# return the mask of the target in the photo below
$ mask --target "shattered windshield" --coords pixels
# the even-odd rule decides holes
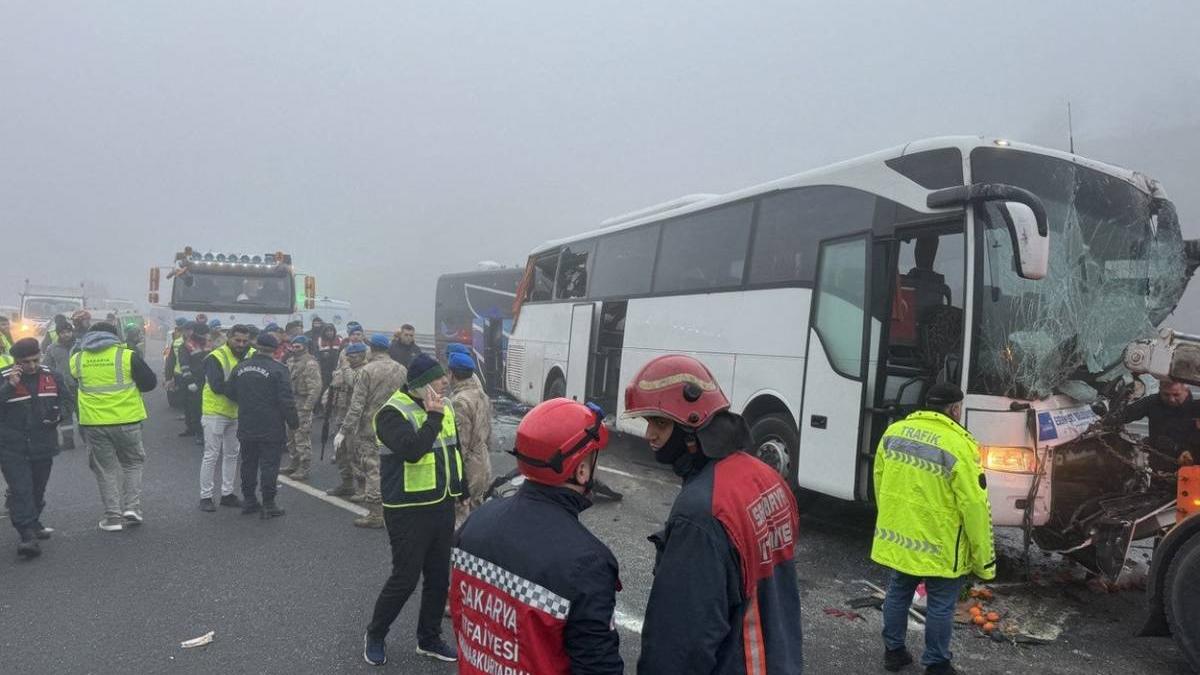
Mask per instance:
[[[1058,391],[1071,380],[1091,380],[1118,364],[1127,342],[1152,332],[1178,302],[1187,284],[1184,245],[1178,229],[1164,228],[1156,232],[1150,196],[1122,179],[1057,158],[1002,148],[980,148],[971,154],[972,180],[977,183],[1004,183],[1028,189],[1042,199],[1047,211],[1050,234],[1049,274],[1041,281],[1022,280],[1015,271],[1011,241],[997,202],[976,209],[981,252],[977,282],[977,309],[970,391],[1026,399],[1044,398]]]

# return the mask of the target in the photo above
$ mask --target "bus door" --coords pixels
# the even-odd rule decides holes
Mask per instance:
[[[591,358],[595,307],[594,303],[581,303],[573,306],[572,310],[567,363],[566,388],[566,397],[576,401],[586,402],[588,377]]]
[[[870,497],[870,460],[887,426],[919,408],[929,387],[938,382],[959,382],[962,373],[965,294],[965,239],[962,219],[925,224],[897,230],[894,236],[874,240],[871,269],[880,271],[871,280],[870,305],[873,319],[869,322],[872,369],[867,377],[869,395],[866,407],[868,422],[863,428],[862,443],[864,460],[859,479],[859,496]]]
[[[627,301],[606,301],[601,303],[594,361],[592,367],[592,382],[588,395],[589,399],[597,403],[609,414],[616,413],[618,397],[621,395],[620,368],[624,337]]]
[[[854,499],[866,373],[869,271],[869,240],[866,234],[855,237],[829,240],[820,244],[816,283],[810,316],[797,471],[797,483],[801,487],[848,500]]]

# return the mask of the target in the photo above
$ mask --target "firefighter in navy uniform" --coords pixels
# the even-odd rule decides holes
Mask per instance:
[[[658,555],[643,628],[638,672],[651,675],[700,674],[792,675],[803,673],[800,599],[794,563],[798,515],[793,493],[775,470],[743,451],[751,444],[745,420],[727,410],[730,404],[708,369],[694,358],[670,354],[650,361],[635,376],[625,390],[625,415],[648,420],[647,438],[658,462],[671,465],[684,484],[671,509],[664,531],[652,536]]]
[[[588,496],[600,450],[607,445],[608,434],[598,410],[560,397],[540,404],[524,417],[517,430],[514,453],[520,471],[527,479],[514,497],[482,504],[464,523],[452,552],[451,611],[459,649],[459,672],[471,675],[498,672],[589,675],[618,674],[624,670],[613,620],[619,583],[617,562],[611,551],[578,520],[578,515],[592,504]],[[499,604],[505,608],[501,615],[491,610]]]
[[[52,530],[41,525],[40,517],[45,504],[44,496],[54,457],[59,451],[56,427],[61,420],[63,410],[73,404],[71,393],[62,376],[39,364],[41,356],[37,339],[25,338],[13,343],[10,354],[15,363],[0,371],[0,468],[8,485],[7,507],[10,519],[19,536],[18,554],[29,559],[40,554],[39,539],[49,539]]]

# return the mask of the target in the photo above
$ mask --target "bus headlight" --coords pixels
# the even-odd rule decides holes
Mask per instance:
[[[984,469],[988,470],[1011,473],[1023,473],[1032,474],[1037,472],[1037,460],[1035,452],[1031,449],[1026,447],[988,446],[980,446],[980,453],[981,463]]]

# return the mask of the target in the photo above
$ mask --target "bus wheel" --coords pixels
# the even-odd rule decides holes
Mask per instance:
[[[565,387],[565,380],[559,373],[552,376],[546,387],[544,400],[550,400],[556,398],[562,398],[566,396]]]
[[[1165,602],[1165,613],[1172,635],[1193,668],[1200,671],[1200,533],[1194,535],[1175,554],[1166,575],[1163,591]]]
[[[756,418],[750,425],[750,430],[755,456],[770,466],[786,479],[790,478],[793,450],[798,445],[798,436],[786,414],[780,413],[773,413]]]
[[[798,487],[793,480],[793,470],[798,444],[798,434],[789,416],[784,413],[771,413],[754,419],[749,426],[754,449],[753,454],[777,471],[792,488],[796,498],[798,507],[803,510],[814,503],[821,495],[816,492]]]

